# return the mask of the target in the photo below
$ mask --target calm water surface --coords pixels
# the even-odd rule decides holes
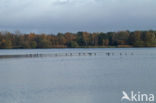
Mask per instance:
[[[97,54],[95,55],[68,56],[43,57],[29,58],[0,58],[0,103],[121,103],[122,92],[123,90],[127,92],[134,91],[140,91],[143,93],[152,93],[156,95],[156,48],[136,48],[122,49],[115,48],[113,49],[45,49],[11,50],[0,50],[0,55],[30,54],[34,54],[38,53],[42,54],[59,53],[85,53],[92,52]],[[111,54],[107,55],[108,51]],[[127,101],[123,102],[126,103]]]

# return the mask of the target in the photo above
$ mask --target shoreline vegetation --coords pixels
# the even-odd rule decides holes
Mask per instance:
[[[132,31],[134,32],[129,31],[109,32],[105,33],[101,32],[93,33],[85,32],[69,33],[71,32],[63,33],[58,33],[57,35],[51,34],[39,34],[33,33],[23,34],[18,31],[14,32],[16,33],[6,32],[8,31],[2,32],[1,30],[0,35],[0,49],[26,49],[45,48],[123,48],[142,47],[156,47],[156,31],[152,30],[147,30],[149,31]]]

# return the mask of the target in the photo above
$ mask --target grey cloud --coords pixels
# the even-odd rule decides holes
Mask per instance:
[[[81,30],[90,31],[107,31],[112,30],[131,29],[129,30],[138,29],[156,29],[156,14],[155,9],[156,11],[156,5],[155,7],[156,1],[154,0],[1,0],[0,3],[0,20],[1,24],[0,25],[0,29],[16,30],[19,29],[25,32],[30,32],[34,31],[39,32],[65,32],[69,31],[73,32]]]

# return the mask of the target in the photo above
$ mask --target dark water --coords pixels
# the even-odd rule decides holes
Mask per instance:
[[[114,49],[49,49],[11,50],[0,50],[0,55],[15,55],[46,54],[55,55],[53,56],[45,56],[25,57],[19,58],[15,56],[8,58],[0,58],[0,103],[121,103],[122,91],[130,92],[131,91],[139,91],[143,93],[152,93],[156,95],[156,48],[145,48],[119,49]],[[73,53],[73,55],[65,55],[68,54]],[[80,56],[79,53],[83,53]],[[122,101],[125,103],[128,101]],[[146,102],[140,102],[143,103],[148,103]],[[92,54],[87,54],[91,52]]]

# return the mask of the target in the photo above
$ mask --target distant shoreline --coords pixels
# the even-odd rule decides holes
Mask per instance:
[[[156,46],[154,47],[117,47],[111,46],[113,47],[84,47],[70,48],[10,48],[0,49],[1,50],[9,50],[22,49],[20,50],[29,49],[35,49],[33,50],[38,49],[91,49],[102,48],[100,49],[104,48],[108,49],[106,48],[156,48]]]
[[[57,35],[39,34],[32,33],[26,34],[15,33],[5,32],[0,32],[0,49],[24,49],[51,48],[131,48],[150,47],[156,47],[156,31],[152,30],[148,30],[150,31],[135,31],[131,32],[129,31],[109,32],[105,33],[101,32],[93,33],[85,32],[69,33],[71,32],[63,33],[58,33]]]

